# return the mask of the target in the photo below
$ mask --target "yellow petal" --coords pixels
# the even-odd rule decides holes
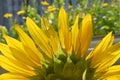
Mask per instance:
[[[103,80],[120,80],[120,75],[113,75],[115,76],[110,76],[106,78],[102,79]]]
[[[89,54],[86,59],[88,59],[92,58],[92,63],[96,63],[94,62],[100,57],[101,53],[112,45],[114,38],[112,35],[112,32],[111,32],[103,38],[99,43]]]
[[[30,59],[30,55],[27,53],[26,52],[23,47],[22,43],[17,40],[13,38],[8,36],[4,36],[5,40],[6,40],[9,47],[14,57],[22,62],[23,62],[31,66],[36,66],[36,64],[32,61],[34,61],[31,57]]]
[[[1,75],[0,76],[0,80],[31,80],[21,75],[10,73],[5,73]]]
[[[30,37],[17,25],[16,24],[15,28],[18,33],[21,40],[24,46],[24,48],[28,54],[32,57],[33,60],[34,58],[34,62],[35,60],[38,64],[40,61],[40,60],[44,61],[44,57],[43,57],[42,53],[40,53],[32,40],[31,38],[30,40]]]
[[[96,72],[101,72],[106,70],[107,69],[117,61],[120,57],[120,43],[116,43],[116,44],[112,46],[103,52],[101,54],[98,59],[97,59],[95,64],[97,64],[93,66],[96,67],[97,67]]]
[[[42,29],[46,35],[47,37],[54,36],[52,37],[57,37],[57,35],[54,29],[50,23],[49,23],[45,17],[42,17],[41,21],[41,25]]]
[[[46,1],[42,1],[41,4],[45,6],[48,6],[50,4]]]
[[[5,15],[4,13],[4,17],[7,18],[7,19],[12,17],[14,15],[10,13],[6,13]]]
[[[5,55],[7,57],[13,58],[14,60],[14,58],[11,51],[10,50],[8,46],[8,45],[1,43],[0,44],[0,50],[4,56]]]
[[[34,71],[31,71],[31,70],[27,70],[27,68],[24,69],[24,67],[23,68],[21,66],[17,65],[17,63],[16,64],[14,62],[11,62],[11,61],[15,61],[9,58],[9,59],[1,55],[0,55],[0,64],[2,68],[4,68],[6,70],[10,72],[12,72],[17,74],[18,73],[25,76],[32,76],[35,75]],[[24,65],[23,66],[24,66]]]
[[[107,69],[109,70],[101,77],[103,78],[107,78],[107,77],[119,75],[119,80],[120,78],[120,65],[116,65],[114,66],[113,66]]]
[[[17,12],[17,15],[20,15],[25,14],[25,11],[23,10],[21,10]]]
[[[72,45],[74,49],[74,50],[76,54],[80,45],[78,42],[79,42],[78,36],[79,28],[78,30],[78,25],[79,15],[77,15],[73,26],[72,29]]]
[[[48,11],[51,12],[56,10],[57,8],[53,6],[48,6]]]
[[[58,31],[59,29],[58,33],[59,31],[59,36],[61,44],[63,49],[66,49],[66,53],[67,51],[68,53],[71,48],[71,42],[72,44],[71,40],[72,42],[71,38],[71,34],[69,30],[68,22],[68,18],[66,13],[63,7],[60,9],[58,20]]]
[[[29,67],[24,65],[27,65],[23,63],[22,63],[18,60],[15,59],[13,55],[8,46],[2,43],[0,43],[0,50],[4,56],[10,59],[11,60],[13,60],[11,62],[15,63],[15,64],[20,66],[26,69],[32,69]]]
[[[48,38],[40,28],[35,24],[33,20],[28,17],[27,16],[26,23],[27,27],[30,34],[35,42],[42,51],[50,58],[52,57],[52,53],[51,48],[49,45],[49,39]]]
[[[90,14],[87,14],[84,18],[82,22],[82,27],[80,29],[80,38],[81,52],[81,57],[85,57],[84,56],[88,50],[92,37],[93,34],[92,31],[93,33],[92,28],[92,18]]]
[[[60,38],[60,41],[63,48],[65,48],[64,39],[65,38],[64,35],[65,35],[65,31],[68,30],[68,22],[67,22],[67,15],[64,9],[62,8],[60,9],[60,11],[59,11],[59,17],[58,17],[58,30],[59,30],[59,38]],[[65,29],[67,29],[65,30]]]
[[[59,46],[59,40],[57,34],[52,26],[47,20],[46,18],[42,17],[41,24],[42,22],[41,26],[42,24],[42,29],[46,35],[49,39],[50,40],[50,44],[54,53],[56,53],[57,50]]]

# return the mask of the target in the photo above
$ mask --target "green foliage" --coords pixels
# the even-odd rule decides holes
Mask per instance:
[[[68,15],[68,19],[69,27],[71,28],[74,22],[76,15],[79,14],[80,16],[79,20],[81,23],[81,21],[85,15],[89,13],[92,14],[93,18],[93,30],[94,36],[103,35],[104,35],[110,32],[111,31],[115,34],[119,34],[120,32],[120,10],[119,12],[120,5],[119,7],[120,1],[118,0],[113,0],[111,4],[109,3],[104,3],[97,0],[93,0],[92,2],[89,2],[89,0],[80,0],[80,1],[78,0],[78,4],[75,6],[74,6],[69,3],[68,8],[69,10],[67,11]],[[61,6],[64,6],[64,0],[60,0],[60,2],[59,2],[56,0],[54,0],[53,4],[45,5],[47,6],[43,5],[42,7],[42,11],[43,9],[44,13],[41,17],[40,15],[39,13],[38,15],[37,9],[36,0],[33,0],[32,2],[33,6],[31,6],[27,4],[27,0],[24,1],[26,2],[24,2],[22,7],[21,10],[25,11],[25,13],[20,15],[17,15],[22,17],[22,18],[24,22],[26,18],[27,17],[28,17],[32,18],[39,27],[43,26],[41,24],[41,18],[43,16],[45,16],[51,25],[53,25],[54,28],[57,32],[58,30],[58,16],[59,10]],[[21,23],[21,27],[27,32],[26,26],[25,22],[22,25]],[[51,6],[55,8],[57,9],[52,11],[47,10],[50,9],[47,7]],[[9,22],[13,23],[12,24],[13,27],[16,23],[16,20],[14,20]],[[15,31],[13,30],[12,29],[13,35],[13,36],[17,36]],[[104,5],[105,4],[107,5]]]

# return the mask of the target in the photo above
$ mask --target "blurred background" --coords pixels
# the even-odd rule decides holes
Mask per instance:
[[[120,32],[120,1],[118,0],[0,0],[0,26],[5,26],[7,29],[10,35],[14,34],[11,31],[11,27],[16,23],[23,26],[24,25],[26,16],[28,16],[36,20],[35,21],[39,26],[40,17],[45,16],[51,21],[54,23],[52,24],[56,26],[55,22],[58,21],[53,18],[57,17],[58,12],[60,7],[63,6],[68,13],[70,17],[69,19],[70,23],[70,27],[72,25],[75,18],[76,14],[80,14],[80,18],[82,19],[84,15],[88,14],[86,13],[90,13],[93,15],[93,19],[94,35],[104,35],[111,31],[113,31],[114,34],[119,34]],[[8,14],[6,18],[5,15],[5,14]],[[21,11],[22,12],[18,14],[19,11]],[[55,28],[57,31],[56,27]]]

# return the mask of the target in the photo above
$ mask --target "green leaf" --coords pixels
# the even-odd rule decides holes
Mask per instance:
[[[60,60],[56,58],[54,60],[54,72],[57,74],[61,74],[64,66],[64,63]]]
[[[75,75],[77,79],[78,77],[78,79],[82,80],[82,78],[83,74],[87,67],[87,65],[85,61],[83,60],[81,60],[75,64],[74,71],[74,77]]]
[[[94,76],[95,70],[94,68],[88,68],[86,72],[86,80],[94,80]]]
[[[73,76],[74,65],[71,59],[68,57],[63,69],[63,73],[66,79],[66,77],[70,77],[68,78],[73,77],[72,74]]]
[[[58,77],[54,74],[49,74],[45,80],[62,80],[58,78],[56,78]]]

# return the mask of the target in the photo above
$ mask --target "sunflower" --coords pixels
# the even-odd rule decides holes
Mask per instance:
[[[19,38],[21,40],[17,40],[9,36],[5,35],[4,37],[6,41],[6,44],[0,43],[0,50],[2,54],[1,56],[0,54],[0,66],[7,71],[7,72],[0,75],[0,80],[120,80],[120,65],[114,65],[115,62],[119,59],[120,55],[120,43],[112,44],[113,42],[114,37],[112,36],[112,32],[111,32],[101,40],[95,48],[88,54],[87,53],[90,43],[92,39],[92,18],[90,14],[87,14],[82,21],[80,27],[79,27],[78,23],[79,19],[79,15],[77,15],[74,23],[71,29],[69,27],[67,14],[63,8],[61,8],[58,17],[58,33],[53,29],[52,25],[48,22],[46,18],[42,17],[41,22],[41,28],[36,25],[33,20],[28,17],[27,16],[26,22],[27,28],[29,32],[30,35],[26,34],[18,25],[15,25],[14,29],[18,32]]]
[[[6,13],[5,15],[4,13],[4,18],[8,18],[7,19],[12,17],[13,15],[10,13]]]
[[[17,13],[17,15],[20,15],[25,14],[25,11],[23,10],[19,10]]]
[[[102,6],[104,7],[106,7],[110,4],[106,3],[103,3]]]
[[[41,4],[44,6],[48,6],[50,4],[46,1],[41,1]]]
[[[53,6],[48,6],[48,11],[51,12],[57,10],[55,9],[58,9]]]

